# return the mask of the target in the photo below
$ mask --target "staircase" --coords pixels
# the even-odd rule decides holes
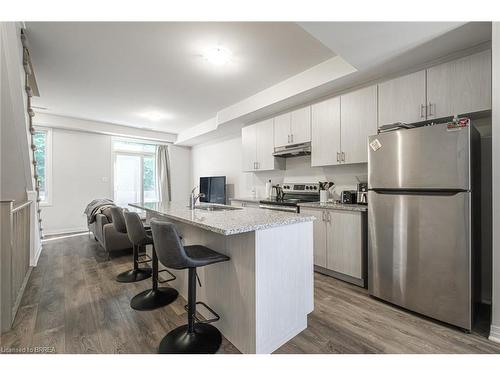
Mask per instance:
[[[36,212],[36,220],[38,224],[38,233],[40,237],[40,242],[43,238],[42,218],[41,214],[42,210],[40,204],[40,184],[39,177],[37,174],[37,163],[35,157],[36,146],[34,141],[35,129],[33,125],[33,119],[35,114],[31,106],[32,96],[39,96],[38,89],[32,67],[28,46],[28,42],[25,30],[21,29],[21,41],[23,48],[23,64],[25,75],[25,89],[27,97],[27,104],[28,124],[30,136],[30,144],[31,152],[30,159],[32,162],[32,168],[31,168],[36,194],[36,204],[35,208]]]

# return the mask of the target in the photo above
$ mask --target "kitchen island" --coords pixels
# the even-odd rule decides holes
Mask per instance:
[[[200,268],[198,272],[202,286],[198,289],[197,300],[207,302],[222,318],[214,324],[230,342],[243,353],[271,353],[307,327],[307,316],[313,309],[313,216],[252,208],[223,207],[213,210],[208,207],[191,210],[183,204],[156,202],[129,204],[133,207],[145,210],[149,219],[154,218],[175,223],[184,245],[200,244],[231,257],[230,261]],[[187,297],[187,270],[171,270],[178,278],[170,283],[182,296]]]

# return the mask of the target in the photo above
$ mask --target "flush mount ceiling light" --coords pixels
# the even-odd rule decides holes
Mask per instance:
[[[163,112],[157,111],[146,111],[139,114],[142,117],[147,119],[151,121],[158,121],[170,118],[171,116]]]
[[[214,47],[206,50],[203,54],[204,59],[216,66],[221,66],[226,64],[231,60],[232,54],[229,50],[223,47],[219,46],[218,47]]]

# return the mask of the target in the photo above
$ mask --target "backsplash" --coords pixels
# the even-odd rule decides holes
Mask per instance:
[[[256,193],[259,198],[265,196],[265,184],[270,178],[273,184],[281,184],[285,181],[290,182],[307,182],[316,183],[320,181],[333,181],[335,184],[333,199],[339,199],[341,191],[346,190],[355,190],[357,185],[358,181],[367,182],[367,163],[321,167],[311,167],[311,161],[310,156],[300,156],[286,159],[286,169],[266,172],[247,173],[244,190],[239,192],[243,196],[250,196],[252,191],[252,187],[255,187]]]

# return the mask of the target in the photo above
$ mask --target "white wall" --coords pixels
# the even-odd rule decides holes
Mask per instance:
[[[112,198],[111,169],[111,137],[109,136],[88,133],[53,129],[52,138],[52,178],[51,182],[52,194],[52,204],[42,208],[42,223],[45,234],[77,231],[86,229],[86,219],[83,212],[87,204],[92,200],[98,198]]]
[[[171,190],[172,196],[171,198],[173,202],[183,202],[188,203],[189,195],[192,188],[191,161],[191,148],[172,145],[169,147],[169,151],[171,174]]]
[[[494,188],[500,186],[500,22],[493,22],[492,35],[492,154],[493,174],[492,179]],[[490,335],[490,339],[500,342],[500,232],[498,229],[500,226],[500,200],[498,195],[493,195],[493,223],[492,227],[497,229],[493,229],[492,247],[493,249],[493,269],[492,298],[492,319]]]
[[[337,186],[335,191],[337,200],[341,191],[347,189],[355,189],[357,182],[356,176],[366,181],[367,177],[367,164],[360,164],[325,167],[310,167],[310,157],[306,156],[286,159],[286,169],[277,171],[249,173],[242,172],[242,159],[241,136],[234,137],[195,146],[192,149],[192,169],[193,183],[198,184],[200,176],[221,175],[227,176],[228,192],[228,197],[247,197],[251,195],[252,187],[256,188],[257,197],[265,197],[265,184],[268,179],[272,180],[273,184],[281,183],[285,180],[291,182],[306,182],[333,181]]]
[[[52,136],[52,204],[42,208],[43,225],[45,234],[61,233],[86,230],[86,218],[83,212],[87,204],[92,200],[98,198],[113,198],[112,163],[112,136],[54,128]],[[190,183],[190,149],[171,145],[170,150],[171,162],[172,200],[187,200]]]
[[[1,104],[0,111],[1,137],[0,178],[0,199],[5,200],[16,200],[16,205],[27,200],[26,190],[33,190],[27,128],[26,95],[24,88],[24,77],[22,63],[22,46],[20,40],[20,29],[18,24],[10,23],[0,23],[0,43],[1,47],[0,66],[1,86],[0,90]]]

